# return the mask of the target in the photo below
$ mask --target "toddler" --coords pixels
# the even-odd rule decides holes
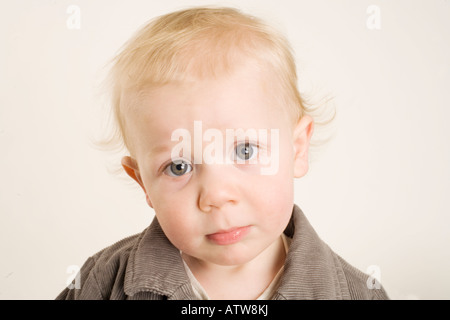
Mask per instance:
[[[332,251],[318,236],[299,207],[294,204],[294,179],[304,176],[308,170],[308,151],[314,128],[314,122],[297,90],[296,66],[288,43],[283,36],[258,19],[231,8],[208,8],[177,11],[154,19],[127,42],[115,59],[110,75],[114,111],[118,136],[130,154],[122,159],[123,170],[143,188],[148,205],[156,211],[154,221],[141,233],[124,239],[91,256],[80,270],[80,288],[66,288],[56,299],[388,299],[384,289]]]

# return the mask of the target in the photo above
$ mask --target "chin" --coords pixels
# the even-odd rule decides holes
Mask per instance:
[[[227,266],[236,266],[244,264],[250,261],[258,255],[256,254],[249,254],[248,250],[242,250],[242,248],[236,248],[233,251],[230,247],[231,250],[225,250],[222,252],[211,257],[210,261],[218,265]]]

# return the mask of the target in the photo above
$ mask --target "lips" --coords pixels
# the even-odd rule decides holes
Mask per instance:
[[[251,226],[246,226],[242,227],[233,228],[226,230],[222,230],[215,233],[206,235],[207,238],[212,242],[218,245],[228,245],[236,243],[240,241],[249,233]]]

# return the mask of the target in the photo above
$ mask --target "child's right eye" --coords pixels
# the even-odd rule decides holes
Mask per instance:
[[[192,171],[192,166],[188,162],[181,160],[176,160],[167,165],[163,172],[168,175],[174,177],[178,177],[183,175]]]

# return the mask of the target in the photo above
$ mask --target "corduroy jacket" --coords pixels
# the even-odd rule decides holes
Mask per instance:
[[[182,300],[195,298],[190,281],[184,267],[179,250],[168,240],[155,217],[151,225],[141,233],[124,239],[102,250],[89,258],[81,268],[79,276],[80,286],[72,289],[66,288],[55,299],[139,299],[146,300],[173,299]],[[292,239],[286,259],[280,284],[273,297],[277,300],[288,299],[389,299],[381,284],[372,284],[374,280],[348,263],[335,253],[318,236],[299,207],[294,205],[292,216],[284,233]]]

